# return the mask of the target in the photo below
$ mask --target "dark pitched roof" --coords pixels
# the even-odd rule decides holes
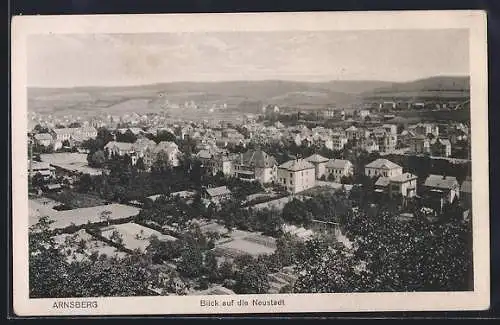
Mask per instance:
[[[398,176],[391,177],[391,181],[396,182],[400,182],[400,183],[416,179],[418,178],[417,176],[407,172],[401,175],[396,175]]]
[[[329,159],[325,166],[328,168],[335,168],[342,169],[346,167],[346,165],[351,164],[350,161],[346,160],[336,159]]]
[[[314,163],[318,163],[327,162],[329,159],[322,156],[318,154],[314,154],[304,159],[307,160],[309,162]]]
[[[458,182],[456,178],[452,176],[433,175],[429,175],[424,184],[425,186],[430,187],[442,189],[451,189],[457,186]]]
[[[275,158],[261,150],[249,150],[238,158],[237,163],[244,165],[255,167],[264,168],[269,168],[274,166],[277,164]]]
[[[279,166],[280,169],[285,169],[291,171],[299,171],[309,169],[314,169],[314,165],[307,161],[302,159],[294,159],[296,160],[291,160],[286,162]]]
[[[380,158],[366,165],[365,167],[371,168],[386,169],[390,169],[401,168],[400,166],[386,159]]]

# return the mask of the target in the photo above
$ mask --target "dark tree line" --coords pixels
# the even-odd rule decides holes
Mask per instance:
[[[30,228],[29,239],[29,284],[30,298],[98,297],[111,296],[142,296],[151,294],[147,287],[156,283],[157,275],[152,269],[148,267],[149,263],[145,256],[134,254],[121,259],[104,255],[94,254],[85,259],[69,262],[63,253],[64,249],[55,243],[48,218],[41,218],[39,223]]]
[[[353,244],[350,249],[324,238],[317,238],[308,242],[298,252],[295,261],[299,275],[293,292],[370,292],[451,291],[473,290],[472,255],[472,235],[470,222],[461,221],[432,223],[424,218],[416,218],[409,221],[398,220],[395,214],[382,210],[372,217],[364,212],[348,214],[341,221],[343,231]]]

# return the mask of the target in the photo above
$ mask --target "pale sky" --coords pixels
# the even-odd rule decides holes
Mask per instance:
[[[102,86],[117,86],[182,81],[274,80],[320,81],[337,80],[363,80],[408,81],[438,75],[469,75],[469,47],[467,30],[428,30],[396,31],[381,30],[377,31],[274,32],[174,33],[140,34],[104,34],[36,35],[28,37],[28,86],[45,87]]]

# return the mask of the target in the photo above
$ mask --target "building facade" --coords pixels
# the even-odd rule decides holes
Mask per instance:
[[[315,169],[314,165],[303,159],[294,159],[296,160],[291,160],[284,163],[278,167],[277,174],[278,183],[284,187],[285,187],[287,191],[293,194],[301,192],[315,186]]]
[[[341,182],[342,177],[348,177],[353,175],[353,165],[350,161],[346,160],[336,159],[330,159],[326,164],[326,176],[328,180],[332,180],[336,182]]]
[[[257,150],[250,150],[245,153],[236,156],[233,162],[235,177],[245,180],[255,180],[262,184],[270,183],[276,181],[277,163],[274,157],[259,149]]]
[[[398,176],[403,174],[403,170],[402,167],[386,159],[379,158],[365,166],[365,175],[371,177],[377,177],[381,176],[386,177],[393,177]]]
[[[417,196],[417,181],[418,177],[410,173],[406,173],[391,177],[380,177],[375,184],[375,191],[381,193],[387,194],[390,197],[405,197],[409,198]]]
[[[456,178],[451,176],[439,175],[430,174],[426,179],[424,185],[424,191],[425,203],[431,206],[436,209],[442,209],[445,204],[450,204],[460,197],[460,187],[458,182]]]
[[[332,136],[332,150],[336,150],[338,151],[342,150],[347,143],[348,142],[348,138],[345,135],[341,134],[335,134],[333,135]]]
[[[308,157],[304,159],[315,166],[315,179],[319,179],[324,176],[326,177],[326,163],[330,160],[318,154],[315,154]]]

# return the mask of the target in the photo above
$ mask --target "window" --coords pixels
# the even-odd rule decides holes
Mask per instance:
[[[290,177],[293,177],[293,175],[294,174],[290,173]]]

